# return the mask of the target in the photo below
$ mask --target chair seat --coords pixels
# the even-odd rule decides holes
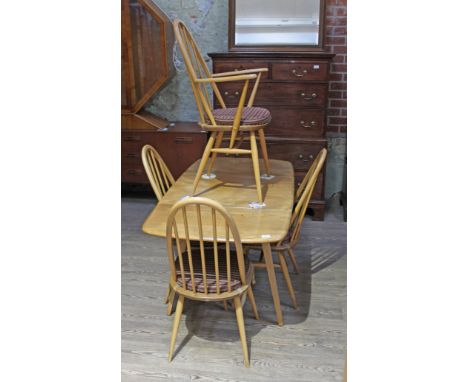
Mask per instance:
[[[205,258],[207,285],[207,289],[209,293],[216,293],[216,278],[213,248],[205,248]],[[200,250],[192,248],[192,257],[195,286],[195,292],[205,293]],[[219,280],[220,292],[228,292],[227,268],[225,250],[219,247],[218,252]],[[231,250],[231,291],[241,287],[242,283],[240,277],[235,250]],[[187,289],[193,291],[190,270],[188,260],[188,253],[183,253],[184,275]],[[176,274],[177,278],[177,284],[182,287],[182,274],[179,265],[179,259],[175,259],[177,268]],[[250,266],[248,258],[244,256],[246,274]]]
[[[257,107],[244,107],[242,113],[241,121],[241,125],[259,125],[268,124],[271,120],[271,115],[268,109]],[[237,109],[238,108],[221,108],[213,110],[213,115],[215,120],[217,124],[222,125],[230,125],[233,123]]]

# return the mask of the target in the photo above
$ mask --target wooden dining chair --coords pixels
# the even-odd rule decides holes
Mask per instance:
[[[203,175],[203,179],[212,179],[216,176],[212,171],[217,154],[225,154],[250,155],[252,159],[259,206],[263,206],[263,199],[261,187],[261,178],[270,178],[270,168],[264,132],[264,128],[271,122],[271,115],[268,109],[252,106],[261,80],[262,73],[267,72],[269,68],[250,69],[223,73],[211,74],[195,41],[184,23],[176,18],[173,23],[176,38],[180,48],[188,73],[200,117],[199,125],[205,130],[211,133],[200,163],[193,185],[193,194],[195,194],[198,183],[210,158],[207,173]],[[234,107],[227,108],[217,84],[242,80],[243,84],[238,105]],[[262,153],[266,174],[260,175],[256,133],[257,133]],[[249,135],[250,149],[240,149],[244,134]],[[210,86],[221,108],[213,108],[209,91]],[[245,106],[250,80],[255,80],[247,104]],[[230,135],[227,147],[221,147],[225,133]]]
[[[289,293],[294,307],[297,308],[297,302],[289,274],[287,263],[285,257],[286,252],[289,256],[297,274],[299,270],[293,249],[298,242],[302,223],[308,207],[309,202],[311,197],[320,172],[325,162],[327,154],[327,149],[323,148],[316,157],[296,193],[296,203],[291,218],[288,233],[284,239],[272,246],[271,250],[278,254],[279,264],[286,282]],[[265,268],[265,263],[261,261],[253,264],[258,268]],[[247,252],[253,249],[261,250],[260,246],[248,246]]]
[[[172,360],[175,343],[185,298],[208,302],[233,301],[241,340],[245,366],[249,367],[249,358],[244,323],[242,306],[247,296],[251,304],[256,319],[258,319],[258,314],[254,297],[251,286],[254,271],[253,266],[244,255],[240,237],[236,224],[228,212],[220,203],[206,198],[196,197],[187,197],[177,202],[172,208],[167,219],[167,250],[170,267],[170,282],[171,292],[177,295],[178,299],[173,324],[169,353],[169,361]],[[212,245],[208,248],[206,241],[210,241]]]
[[[158,201],[161,199],[175,182],[174,178],[164,161],[155,148],[147,144],[142,148],[141,152],[143,164],[148,178]]]
[[[146,144],[141,151],[142,161],[148,178],[158,201],[160,201],[170,188],[175,182],[174,178],[164,161],[160,155],[152,145]],[[168,314],[172,313],[173,298],[170,298],[170,287],[168,287],[164,300],[165,304],[169,303],[168,310]]]

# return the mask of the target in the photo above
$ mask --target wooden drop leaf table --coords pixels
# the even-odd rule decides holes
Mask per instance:
[[[292,164],[286,161],[276,160],[270,160],[272,179],[262,180],[262,190],[265,207],[261,208],[252,208],[251,203],[257,201],[257,192],[250,158],[217,158],[213,172],[217,175],[215,179],[201,179],[195,195],[219,201],[228,211],[236,223],[243,244],[261,244],[263,251],[278,325],[283,325],[283,320],[271,248],[271,244],[277,243],[285,237],[289,228],[294,196],[294,173]],[[145,221],[142,228],[145,233],[162,237],[166,237],[166,223],[171,207],[180,199],[190,195],[199,162],[198,160],[186,170],[148,216]],[[211,224],[211,217],[207,215],[203,223],[203,240],[208,241],[213,241],[213,232]],[[187,208],[188,221],[196,223],[196,211]],[[194,225],[190,232],[190,239],[195,240],[199,239],[198,227]],[[223,229],[217,232],[217,241],[225,241]],[[179,232],[183,232],[181,220]]]

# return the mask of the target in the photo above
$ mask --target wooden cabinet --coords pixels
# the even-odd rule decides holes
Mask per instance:
[[[121,179],[123,183],[149,184],[141,159],[141,149],[146,144],[152,145],[161,155],[175,178],[179,177],[192,163],[201,157],[207,140],[206,135],[196,123],[181,123],[171,124],[167,121],[143,110],[145,104],[175,73],[172,59],[174,39],[171,21],[151,0],[121,0],[121,32],[122,55],[121,60],[122,79],[121,104]]]
[[[142,128],[138,128],[122,129],[121,138],[121,181],[127,183],[134,183],[149,184],[141,159],[141,149],[146,144],[150,144],[160,153],[176,180],[190,165],[201,157],[207,142],[207,138],[206,133],[201,131],[200,127],[195,123],[176,123],[168,126],[168,129]]]
[[[280,159],[289,161],[294,165],[296,183],[300,183],[318,152],[327,145],[326,132],[326,122],[328,99],[328,85],[330,62],[334,55],[329,53],[319,52],[304,52],[298,53],[276,52],[232,52],[228,53],[214,53],[208,54],[213,60],[213,72],[216,73],[263,67],[270,69],[262,80],[257,93],[255,105],[269,109],[272,115],[272,120],[265,130],[269,156],[273,159]],[[317,220],[323,220],[325,207],[324,193],[325,181],[325,166],[317,182],[310,205],[313,210],[313,218]],[[243,83],[236,83],[232,82],[218,85],[227,105],[233,106],[237,104]],[[220,107],[214,99],[215,106]]]

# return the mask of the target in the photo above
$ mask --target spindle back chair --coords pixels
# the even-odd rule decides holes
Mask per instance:
[[[157,200],[161,200],[170,188],[175,182],[174,178],[164,161],[155,148],[147,144],[142,148],[141,152],[144,168],[153,190],[156,196]]]
[[[327,154],[327,149],[323,148],[316,157],[306,175],[300,185],[296,194],[296,203],[292,213],[289,230],[285,238],[272,247],[272,251],[278,253],[279,262],[279,266],[282,270],[291,299],[294,307],[297,308],[297,302],[293,286],[290,278],[288,269],[284,254],[286,251],[291,259],[296,273],[299,273],[297,262],[293,249],[298,241],[302,224],[320,172],[325,162]],[[255,267],[265,267],[264,263],[260,261],[254,264]],[[253,249],[261,249],[257,246],[249,246],[248,250]]]
[[[253,276],[253,266],[244,255],[240,237],[236,224],[226,209],[219,203],[210,199],[198,197],[188,197],[179,201],[172,207],[167,220],[166,240],[170,269],[170,286],[178,298],[169,352],[169,361],[171,361],[181,315],[185,298],[203,301],[222,301],[233,300],[238,324],[244,357],[244,365],[249,367],[249,361],[242,309],[246,294],[251,304],[255,316],[258,320],[258,315],[254,297],[251,287]]]
[[[327,154],[327,149],[323,148],[316,157],[299,187],[296,193],[296,202],[291,219],[289,233],[286,240],[291,248],[296,245],[299,238],[301,227],[314,189],[320,172],[325,162]]]
[[[262,73],[267,72],[269,68],[250,69],[223,73],[211,74],[195,41],[184,23],[177,18],[173,23],[175,35],[186,66],[200,118],[199,125],[205,130],[211,132],[209,139],[201,160],[194,182],[192,194],[195,194],[199,182],[203,175],[203,179],[212,179],[216,177],[212,170],[217,154],[225,154],[252,155],[254,174],[259,204],[264,203],[261,189],[261,180],[257,146],[255,132],[257,132],[262,152],[267,177],[269,177],[270,169],[266,143],[263,129],[271,122],[271,113],[266,109],[252,106],[261,80]],[[227,108],[217,84],[235,81],[244,81],[237,108]],[[238,140],[238,132],[250,134],[250,149],[239,148],[243,138]],[[221,148],[224,134],[231,132],[228,147]],[[221,107],[215,110],[211,101],[210,89]],[[250,80],[255,80],[247,105],[245,107]],[[211,160],[206,174],[202,175],[210,156]],[[237,140],[239,145],[234,146]]]

